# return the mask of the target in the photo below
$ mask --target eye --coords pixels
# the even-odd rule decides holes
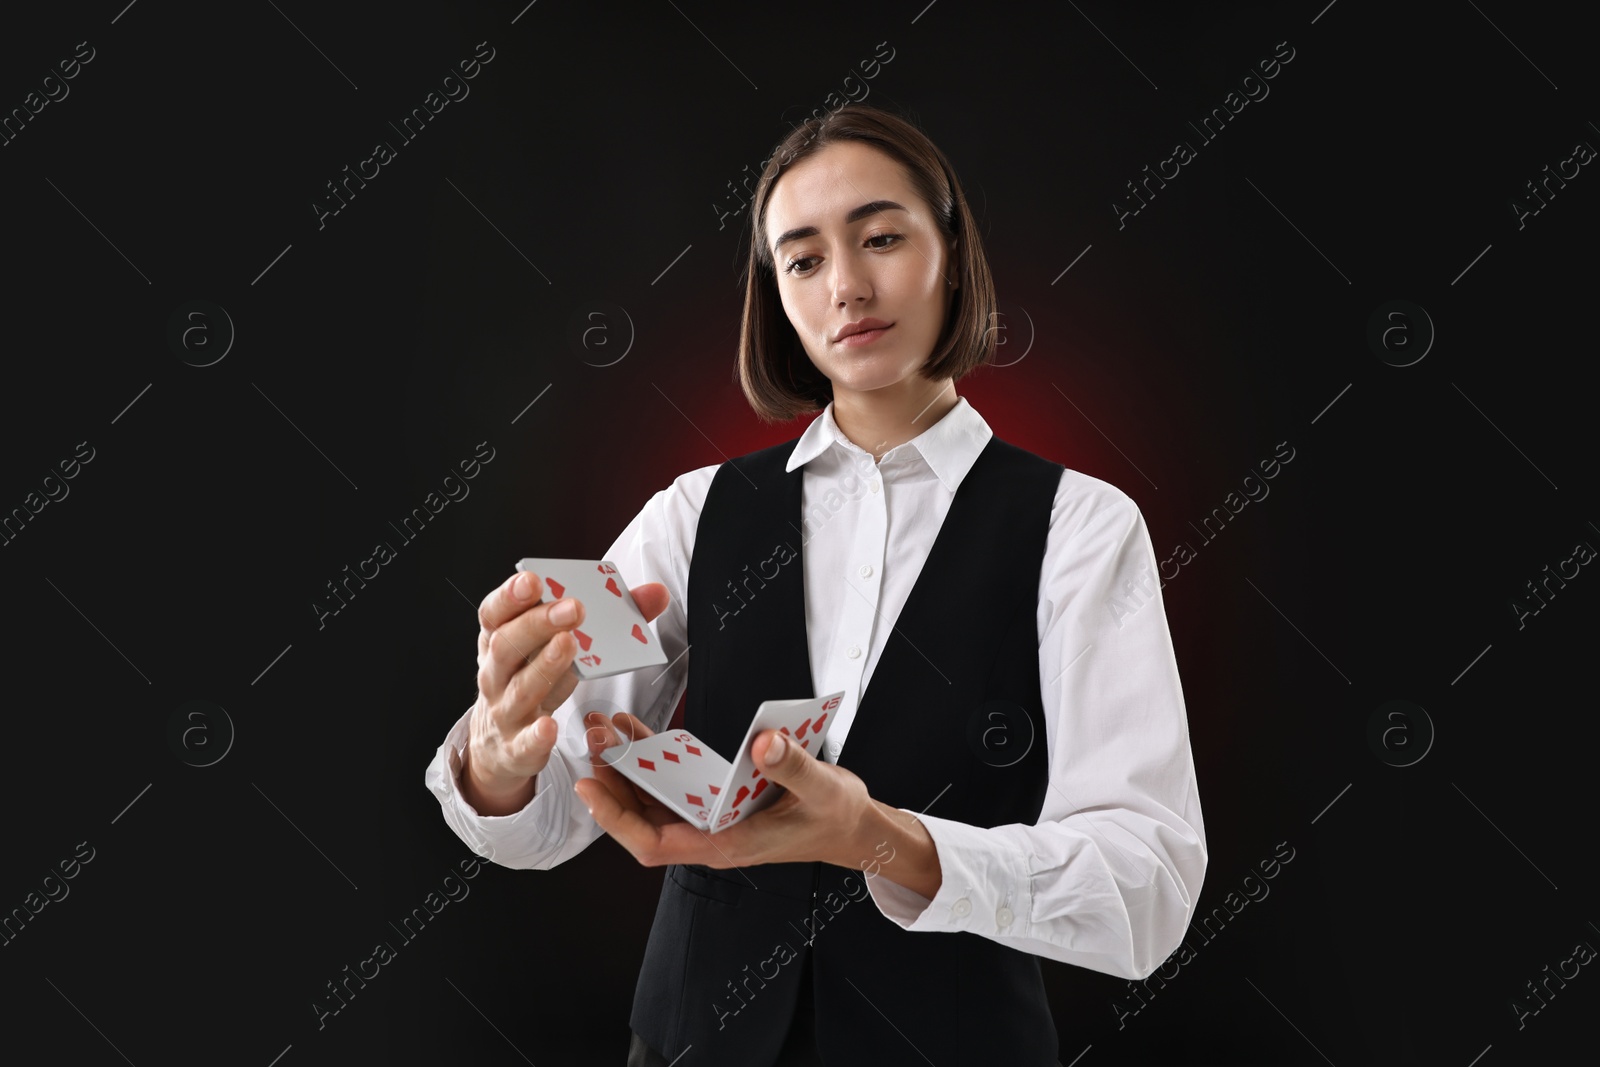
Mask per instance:
[[[815,258],[816,257],[805,256],[807,257],[798,257],[788,261],[783,270],[784,274],[794,274],[797,276],[803,276],[806,272],[805,268],[796,272],[797,265]]]
[[[902,234],[894,233],[883,233],[873,235],[865,239],[864,243],[876,250],[881,250],[892,247],[893,243],[904,239]],[[802,277],[809,273],[810,268],[802,268],[797,265],[816,258],[809,256],[802,256],[788,261],[783,269],[783,274],[790,274],[797,277]],[[873,245],[877,241],[889,242],[881,245]]]

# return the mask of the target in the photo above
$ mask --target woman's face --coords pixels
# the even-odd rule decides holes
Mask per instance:
[[[765,229],[774,257],[779,294],[788,317],[813,363],[834,385],[836,399],[841,389],[865,392],[900,385],[909,391],[926,384],[915,374],[930,355],[943,327],[954,288],[953,248],[940,233],[929,206],[916,194],[902,166],[877,148],[859,141],[834,142],[791,167],[776,183],[768,202]],[[875,319],[887,326],[844,341],[840,332],[865,319]]]

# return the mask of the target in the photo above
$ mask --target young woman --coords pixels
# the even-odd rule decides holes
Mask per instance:
[[[541,602],[538,575],[515,574],[480,606],[478,700],[450,732],[426,775],[450,825],[474,851],[508,867],[551,869],[608,832],[645,865],[668,865],[633,1004],[631,1066],[1002,1062],[1010,1067],[1055,1067],[1059,1040],[1042,984],[1040,956],[1127,978],[1145,978],[1178,946],[1204,879],[1206,847],[1181,690],[1146,525],[1135,503],[1115,487],[1001,441],[954,385],[993,357],[996,298],[976,223],[946,157],[913,124],[878,108],[850,104],[793,130],[767,162],[754,195],[738,371],[752,409],[770,423],[821,410],[797,439],[684,474],[654,496],[604,555],[641,584],[631,590],[672,662],[668,668],[581,682],[570,670],[582,604]],[[845,692],[824,749],[807,751],[766,730],[752,751],[785,794],[771,807],[712,836],[677,817],[597,758],[601,748],[663,729],[686,691],[684,727],[726,756],[735,752],[760,701]]]

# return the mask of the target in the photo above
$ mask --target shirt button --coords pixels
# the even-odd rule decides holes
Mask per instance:
[[[847,651],[847,656],[852,659],[860,657],[860,650],[858,646],[851,646]]]
[[[859,573],[862,578],[870,578],[873,572],[873,567],[870,565],[864,565],[860,568]]]
[[[878,493],[880,489],[880,483],[876,478],[869,483],[869,491],[874,494]]]
[[[964,897],[954,902],[951,909],[952,915],[958,918],[964,918],[971,912],[971,903],[968,898]]]
[[[1005,927],[1010,925],[1014,919],[1014,914],[1010,908],[1002,906],[996,913],[996,922],[999,927]]]

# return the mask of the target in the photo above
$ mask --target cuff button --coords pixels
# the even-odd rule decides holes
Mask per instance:
[[[953,915],[957,918],[964,918],[971,912],[971,901],[967,898],[963,897],[954,902],[951,909]]]
[[[998,926],[1003,927],[1009,926],[1014,921],[1014,915],[1011,909],[1007,907],[1001,907],[996,913],[996,921]]]

